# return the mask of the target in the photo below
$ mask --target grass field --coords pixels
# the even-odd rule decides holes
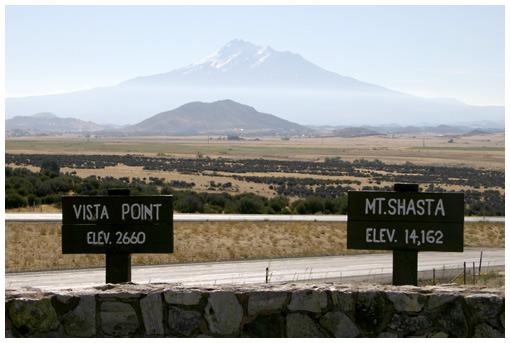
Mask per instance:
[[[174,223],[174,254],[132,254],[132,264],[147,264],[258,258],[267,258],[289,256],[339,255],[364,252],[359,250],[347,250],[346,245],[347,230],[345,223],[318,223],[298,222],[286,223],[264,222],[205,222],[201,223]],[[61,254],[61,223],[19,223],[7,222],[5,226],[5,268],[7,272],[18,271],[95,267],[104,266],[105,260],[104,254]],[[465,246],[486,247],[504,247],[505,241],[504,223],[482,223],[465,223],[464,235]]]
[[[436,136],[428,134],[416,135],[380,136],[351,138],[331,137],[314,137],[292,138],[285,140],[275,137],[248,138],[239,141],[225,140],[218,140],[219,137],[198,136],[190,137],[99,137],[88,139],[78,135],[8,138],[5,142],[6,153],[84,154],[135,154],[154,155],[161,154],[174,157],[194,157],[199,154],[213,158],[262,158],[316,161],[323,160],[327,157],[340,157],[348,162],[362,157],[369,160],[378,159],[385,163],[402,163],[411,162],[418,165],[445,166],[459,165],[480,168],[504,170],[505,134],[484,135],[456,138],[454,143],[448,143],[450,136]]]
[[[411,149],[420,150],[439,150],[446,151],[444,150],[463,151],[475,151],[479,152],[498,151],[505,151],[505,147],[414,147]]]
[[[64,154],[142,154],[146,156],[163,156],[179,158],[194,158],[198,156],[231,159],[245,158],[287,160],[323,161],[327,158],[338,157],[346,161],[352,161],[361,158],[372,160],[376,159],[388,164],[402,164],[409,163],[428,166],[458,166],[505,171],[504,134],[484,135],[455,138],[454,143],[448,143],[451,138],[447,136],[436,136],[428,134],[414,135],[361,137],[355,138],[327,137],[310,137],[283,139],[275,137],[248,138],[238,141],[225,140],[210,136],[174,137],[92,137],[89,141],[83,136],[69,134],[60,136],[6,138],[6,153],[17,154],[21,153]],[[123,165],[101,169],[79,169],[61,168],[61,172],[72,172],[83,178],[93,175],[104,177],[111,176],[115,177],[148,178],[154,177],[195,183],[194,191],[201,192],[208,191],[211,182],[231,182],[234,186],[231,192],[236,194],[250,192],[270,198],[276,196],[276,192],[264,184],[235,180],[227,173],[217,173],[213,176],[202,173],[191,175],[169,171],[145,170],[141,167],[130,167]],[[322,178],[326,179],[330,177],[295,173],[289,176],[279,172],[278,176]],[[369,180],[365,178],[348,177],[361,182],[360,187],[369,186]],[[449,191],[460,191],[460,186],[445,186],[437,184]],[[268,176],[267,173],[246,173],[255,176]],[[382,181],[381,186],[393,186]],[[27,167],[38,172],[38,167]]]

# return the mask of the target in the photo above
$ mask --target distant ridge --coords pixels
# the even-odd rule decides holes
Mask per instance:
[[[231,100],[222,100],[210,103],[200,102],[191,102],[183,105],[173,110],[163,112],[155,115],[137,124],[121,129],[123,132],[160,134],[177,133],[181,134],[190,133],[212,133],[241,132],[272,132],[301,133],[310,131],[310,129],[295,123],[285,120],[273,115],[259,112],[252,107],[235,102]]]
[[[369,136],[382,135],[382,133],[378,132],[377,131],[365,128],[359,128],[351,127],[349,128],[345,128],[333,131],[332,136],[339,137],[360,137]]]
[[[32,118],[47,119],[58,119],[59,117],[52,113],[48,112],[40,112],[42,113],[37,113],[31,116]]]
[[[85,121],[73,118],[61,118],[54,114],[49,112],[43,112],[28,116],[15,116],[14,118],[5,120],[5,128],[12,130],[16,129],[21,130],[50,131],[50,132],[63,131],[73,132],[88,131],[99,131],[104,129],[104,127],[89,121]]]

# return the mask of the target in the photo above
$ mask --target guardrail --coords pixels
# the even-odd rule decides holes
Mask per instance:
[[[194,214],[174,213],[174,222],[229,222],[242,221],[261,222],[265,221],[280,222],[347,222],[347,215],[271,215],[249,214]],[[62,222],[62,213],[14,213],[5,213],[5,222]],[[464,217],[465,222],[505,222],[505,217]]]

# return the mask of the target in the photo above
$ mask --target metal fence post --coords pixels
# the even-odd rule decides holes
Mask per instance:
[[[478,274],[480,277],[481,273],[482,261],[483,251],[482,250],[480,254],[480,258],[479,267]]]

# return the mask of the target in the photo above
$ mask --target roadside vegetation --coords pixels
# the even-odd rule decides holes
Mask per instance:
[[[329,222],[174,222],[174,254],[132,254],[133,265],[148,264],[230,260],[243,259],[353,254],[365,253],[369,251],[347,249],[347,223]],[[61,254],[61,223],[37,223],[7,222],[5,226],[5,272],[74,268],[105,267],[105,254]],[[464,246],[469,247],[494,247],[501,248],[505,246],[505,224],[489,222],[476,223],[466,222],[464,232]],[[437,266],[438,270],[444,266]]]

